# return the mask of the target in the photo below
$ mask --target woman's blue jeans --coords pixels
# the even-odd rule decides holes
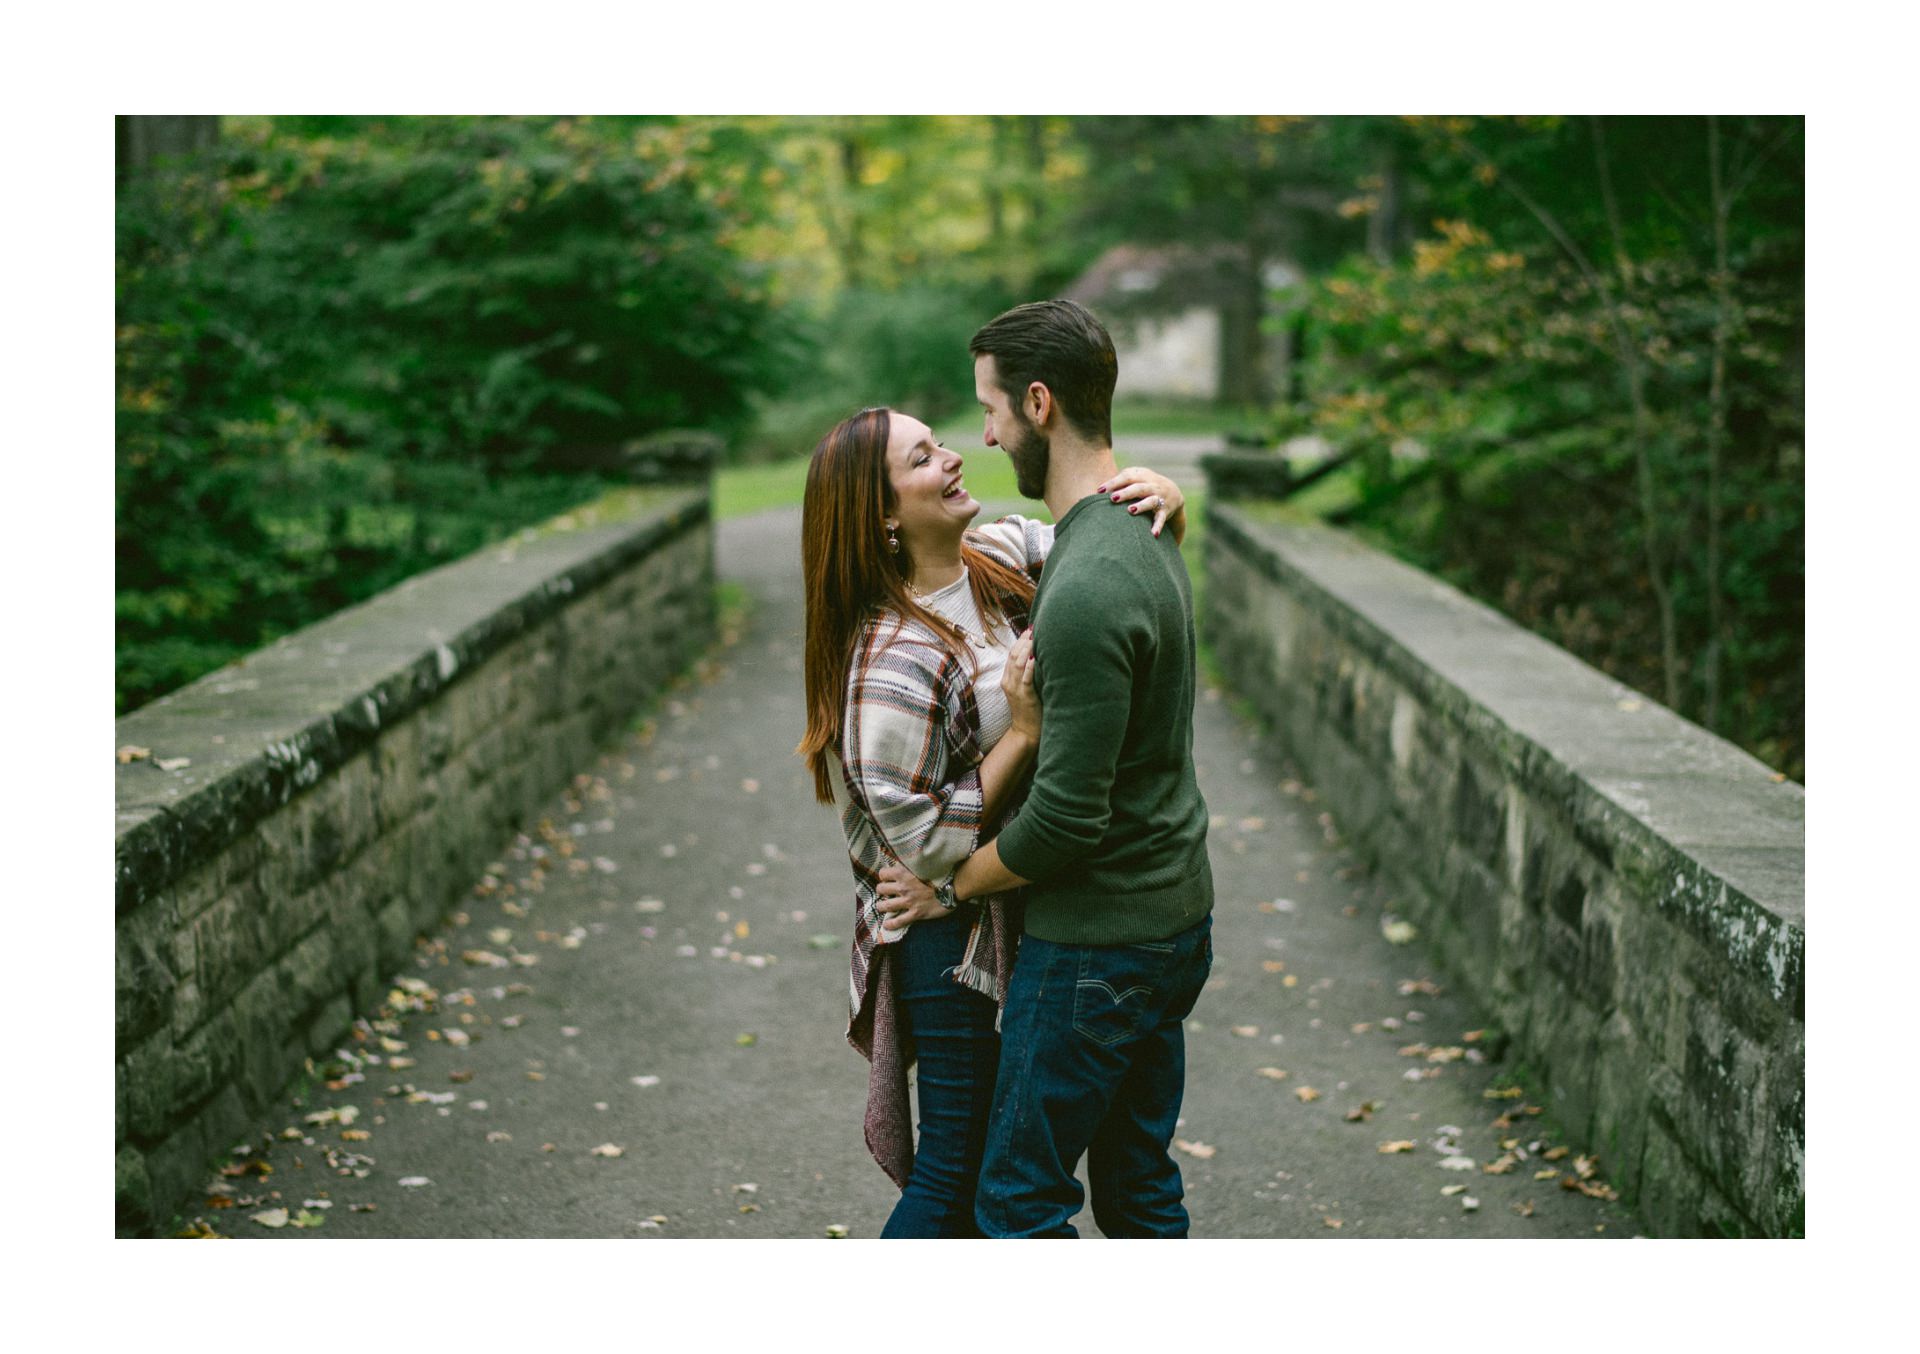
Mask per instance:
[[[918,1140],[908,1183],[881,1233],[882,1237],[954,1238],[980,1236],[975,1221],[975,1197],[1000,1051],[995,1002],[956,981],[951,972],[961,962],[971,925],[970,909],[953,916],[917,923],[891,949],[899,967],[897,988],[902,1029],[917,1056]]]

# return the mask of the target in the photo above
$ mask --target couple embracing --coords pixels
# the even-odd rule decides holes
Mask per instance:
[[[902,1192],[883,1237],[1070,1236],[1083,1195],[1074,1170],[1086,1157],[1095,1223],[1107,1237],[1182,1237],[1189,1231],[1179,1170],[1169,1153],[1184,1086],[1183,1023],[1210,971],[1212,884],[1205,840],[1208,817],[1190,759],[1196,654],[1190,588],[1177,545],[1185,530],[1184,497],[1164,475],[1115,467],[1110,414],[1118,364],[1108,332],[1083,306],[1054,300],[1016,307],[983,326],[970,341],[987,442],[1008,454],[1023,497],[1044,500],[1054,526],[1013,515],[978,528],[960,457],[903,412],[869,408],[837,425],[813,451],[803,509],[807,731],[801,744],[820,799],[840,809],[857,894],[848,1038],[870,1061],[865,1141]],[[919,1135],[914,1141],[906,1069],[918,1062]]]

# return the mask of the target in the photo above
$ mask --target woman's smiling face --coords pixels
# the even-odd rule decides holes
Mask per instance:
[[[890,434],[886,453],[887,471],[894,498],[889,518],[898,522],[898,534],[911,553],[916,541],[950,547],[981,509],[962,484],[963,460],[959,454],[938,444],[929,427],[914,418],[896,413],[890,416]]]

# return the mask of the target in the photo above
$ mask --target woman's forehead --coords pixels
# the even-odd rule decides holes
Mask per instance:
[[[903,463],[910,452],[924,442],[931,441],[931,430],[924,424],[911,418],[896,415],[891,421],[886,455],[890,462]]]

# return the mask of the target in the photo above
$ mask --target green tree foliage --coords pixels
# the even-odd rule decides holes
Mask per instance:
[[[1432,221],[1408,254],[1383,262],[1356,255],[1317,282],[1310,304],[1317,340],[1303,424],[1367,455],[1356,521],[1613,674],[1739,742],[1786,773],[1803,778],[1802,179],[1799,119],[1520,119],[1413,121],[1410,194]]]
[[[792,335],[769,303],[765,276],[734,247],[744,218],[698,174],[681,128],[662,122],[431,119],[229,123],[216,150],[185,172],[142,178],[120,192],[116,241],[118,705],[122,710],[348,603],[597,491],[598,484],[547,472],[591,449],[667,426],[738,423],[754,393],[778,385],[792,360]]]

